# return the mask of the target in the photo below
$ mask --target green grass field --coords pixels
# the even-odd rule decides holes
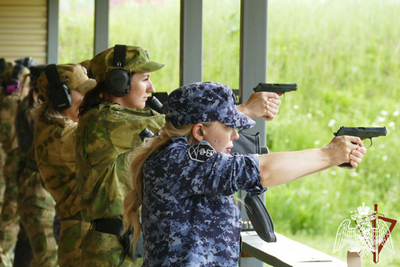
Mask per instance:
[[[267,124],[267,143],[271,151],[290,151],[325,146],[341,126],[387,126],[388,136],[374,139],[362,164],[355,170],[349,171],[337,167],[282,186],[270,188],[266,195],[267,205],[275,223],[276,231],[331,254],[337,230],[342,221],[350,217],[350,212],[364,203],[372,208],[375,203],[379,205],[379,212],[390,218],[400,220],[399,201],[400,177],[398,170],[397,140],[399,140],[400,114],[400,28],[397,23],[400,16],[400,0],[297,0],[269,0],[268,51],[268,82],[281,83],[298,83],[298,91],[286,95],[276,119]],[[119,5],[113,5],[110,15],[110,44],[123,43],[145,47],[150,53],[152,59],[166,64],[165,68],[151,75],[157,91],[171,91],[179,86],[179,0],[154,1],[119,1]],[[239,88],[239,38],[240,0],[204,0],[204,79],[224,83],[234,88]],[[60,63],[77,62],[93,57],[93,13],[76,11],[61,16],[60,31]],[[396,254],[381,252],[380,266],[400,266],[400,225],[394,228],[392,238]],[[348,247],[333,255],[345,259]],[[370,256],[362,266],[375,266]],[[76,1],[72,1],[76,8]]]

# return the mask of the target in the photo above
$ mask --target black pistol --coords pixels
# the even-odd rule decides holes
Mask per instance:
[[[159,92],[157,93],[153,92],[151,98],[150,96],[146,102],[146,107],[148,107],[156,111],[161,114],[167,115],[168,111],[168,93],[164,92]]]
[[[271,92],[280,93],[284,94],[284,93],[297,90],[297,84],[279,84],[263,83],[259,83],[254,89],[253,87],[254,92]]]
[[[372,146],[372,138],[381,136],[385,136],[387,135],[387,131],[386,127],[343,127],[342,125],[338,131],[334,133],[334,136],[344,136],[342,135],[356,136],[363,140],[366,139],[370,139],[371,141],[371,145],[369,146]],[[342,167],[351,167],[351,163],[346,163],[339,165]]]

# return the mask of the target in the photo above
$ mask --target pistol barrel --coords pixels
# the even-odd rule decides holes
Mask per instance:
[[[347,135],[360,137],[362,139],[371,138],[381,136],[385,136],[387,135],[387,131],[386,127],[343,127],[343,126],[333,135],[338,136]]]
[[[264,83],[260,83],[254,88],[254,92],[262,92],[266,91],[267,92],[284,93],[297,90],[297,84],[278,84]]]

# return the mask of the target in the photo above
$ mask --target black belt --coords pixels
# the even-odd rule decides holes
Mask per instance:
[[[118,236],[118,237],[122,235],[123,231],[123,224],[122,220],[112,219],[106,219],[102,218],[104,219],[97,219],[92,221],[93,229],[99,232],[106,233]]]
[[[103,233],[111,234],[117,236],[118,240],[123,247],[120,257],[120,261],[118,266],[122,265],[125,259],[126,255],[127,255],[133,259],[135,259],[135,255],[131,245],[132,241],[132,233],[127,232],[123,235],[123,224],[122,220],[112,219],[106,219],[96,219],[91,222],[94,230]]]

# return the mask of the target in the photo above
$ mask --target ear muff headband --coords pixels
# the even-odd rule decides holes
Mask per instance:
[[[59,75],[55,64],[48,64],[45,69],[46,76],[49,82],[48,95],[49,99],[52,103],[54,109],[60,112],[70,107],[71,107],[71,94],[70,90],[66,84],[62,82]]]
[[[121,97],[127,95],[129,92],[131,81],[131,74],[122,68],[125,66],[125,60],[127,47],[124,45],[115,45],[114,52],[113,66],[119,69],[114,69],[109,72],[107,76],[106,82],[107,88],[107,92],[117,97]]]
[[[7,82],[6,89],[7,94],[15,93],[19,91],[20,87],[20,83],[19,78],[21,76],[24,65],[17,64],[13,67],[13,71],[12,69],[10,80]]]

